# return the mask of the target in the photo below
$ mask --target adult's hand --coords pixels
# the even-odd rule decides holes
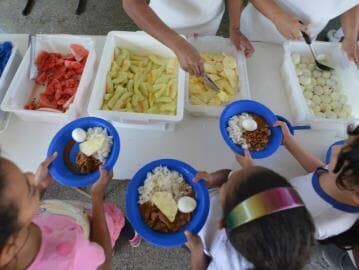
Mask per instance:
[[[299,22],[299,19],[284,12],[283,12],[274,19],[273,22],[275,25],[278,31],[286,38],[290,40],[298,40],[303,39],[302,33],[300,32],[306,32],[309,36],[308,26]]]
[[[350,61],[354,61],[357,65],[359,62],[359,51],[357,41],[354,39],[344,38],[343,42],[342,43],[342,48],[346,53]]]
[[[254,48],[248,39],[237,29],[231,29],[230,32],[230,38],[232,42],[238,50],[243,51],[246,57],[250,57],[253,53],[254,52]]]
[[[187,72],[191,75],[199,76],[203,76],[205,74],[204,65],[203,61],[199,53],[191,44],[184,40],[178,43],[175,48],[175,53],[183,70]]]

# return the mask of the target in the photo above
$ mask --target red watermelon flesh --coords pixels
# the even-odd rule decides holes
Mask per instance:
[[[41,110],[45,111],[48,109],[55,112],[58,111],[65,112],[73,101],[75,96],[88,55],[88,51],[83,46],[76,44],[71,44],[70,49],[71,53],[65,55],[55,52],[40,51],[36,59],[35,63],[38,69],[39,73],[35,81],[36,85],[35,86],[43,85],[45,90],[40,94],[38,98],[31,96],[29,102],[23,107],[30,110]]]

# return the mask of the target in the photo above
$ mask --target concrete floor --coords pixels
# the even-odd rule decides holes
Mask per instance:
[[[24,7],[26,1],[20,0],[0,0],[0,32],[17,33],[58,33],[81,34],[104,35],[113,30],[137,30],[137,28],[123,11],[120,0],[108,0],[104,1],[88,0],[86,11],[81,16],[75,15],[76,6],[78,1],[72,0],[36,0],[35,5],[30,15],[26,17],[22,16],[21,12]],[[151,246],[146,243],[142,243],[140,247],[135,249],[131,248],[124,240],[120,240],[113,260],[113,269],[168,269],[175,270],[189,269],[189,254],[184,248],[164,249],[158,248]],[[124,209],[124,199],[128,181],[113,181],[110,186],[110,190],[108,194],[108,200],[116,203]],[[52,198],[78,200],[85,200],[85,197],[72,190],[55,184],[47,193],[46,198]],[[228,18],[225,14],[220,30],[218,34],[224,36],[228,36]],[[311,267],[307,269],[315,269]]]

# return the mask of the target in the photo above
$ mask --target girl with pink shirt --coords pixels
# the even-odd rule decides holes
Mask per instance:
[[[79,203],[46,200],[44,206],[40,206],[40,200],[47,188],[53,181],[48,172],[48,166],[56,157],[56,153],[41,163],[36,173],[24,173],[10,160],[0,157],[0,269],[7,270],[18,270],[23,269],[34,270],[93,269],[111,269],[112,248],[126,222],[122,210],[111,204],[105,204],[103,200],[105,188],[112,178],[112,172],[108,172],[100,166],[100,179],[91,187],[92,203],[91,210],[84,207],[82,211],[77,207]]]

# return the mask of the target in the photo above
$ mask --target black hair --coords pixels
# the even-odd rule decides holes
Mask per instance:
[[[11,202],[6,195],[7,180],[5,178],[5,174],[3,165],[5,160],[0,156],[0,253],[6,244],[9,240],[11,236],[13,236],[17,233],[19,229],[18,218],[18,209],[15,203]]]
[[[300,207],[276,213],[260,218],[238,227],[227,233],[231,243],[236,250],[254,265],[255,269],[260,270],[281,270],[286,269],[297,270],[301,269],[308,262],[312,249],[315,245],[314,236],[315,229],[310,215],[305,207]],[[238,185],[230,189],[227,193],[223,205],[223,212],[225,218],[237,204],[258,193],[277,187],[291,187],[287,180],[278,174],[269,169],[257,166],[252,168],[253,171],[248,174],[245,179],[241,179]]]
[[[346,250],[350,250],[354,248],[354,246],[355,246],[359,245],[359,218],[353,225],[350,229],[338,235],[319,241],[322,244],[333,244],[342,249]]]
[[[339,173],[336,179],[336,183],[338,188],[349,190],[353,189],[347,185],[359,187],[359,125],[356,126],[353,124],[347,127],[347,133],[349,137],[346,143],[341,150],[338,156],[337,162],[333,171],[335,173]]]

